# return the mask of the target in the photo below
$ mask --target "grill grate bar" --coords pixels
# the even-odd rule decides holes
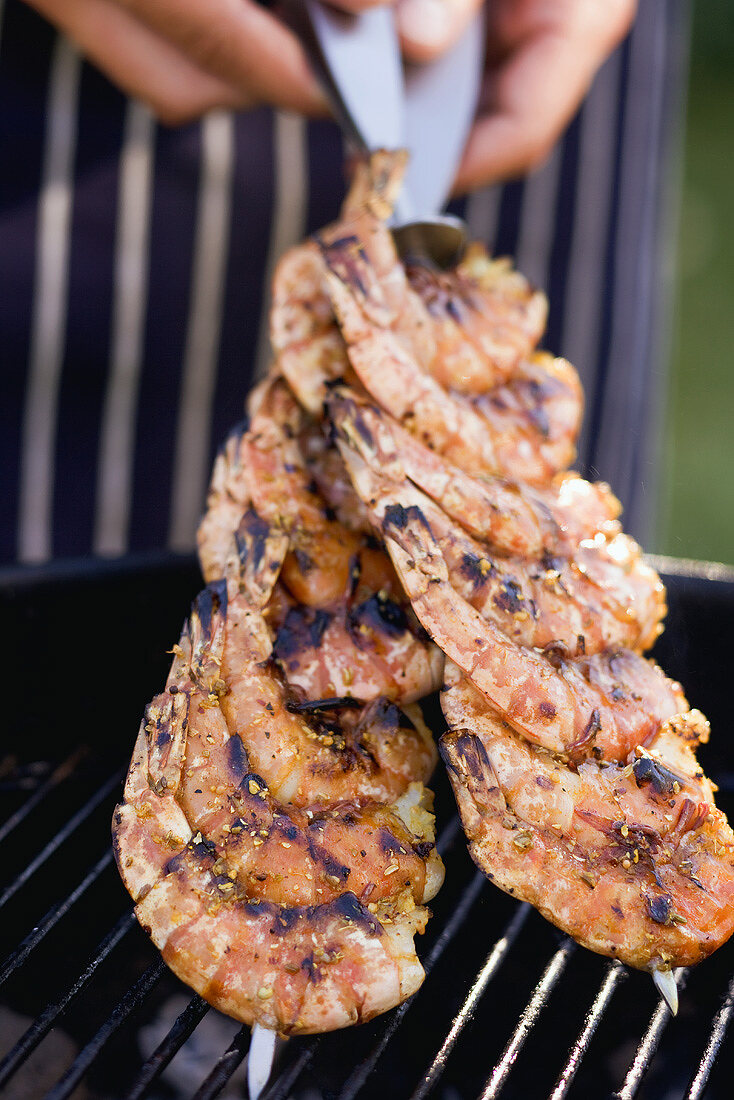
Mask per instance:
[[[320,1044],[320,1040],[316,1038],[304,1047],[298,1057],[289,1068],[279,1075],[277,1079],[263,1093],[262,1100],[284,1100],[291,1088],[312,1061]]]
[[[11,974],[22,965],[30,954],[84,893],[100,876],[113,860],[112,850],[108,849],[92,868],[81,882],[70,895],[52,907],[42,919],[8,957],[0,972],[0,987]]]
[[[713,1021],[710,1037],[699,1065],[698,1069],[691,1082],[686,1093],[685,1100],[697,1100],[703,1093],[718,1053],[734,1014],[734,978],[732,978],[721,1005]]]
[[[52,763],[45,761],[31,761],[21,765],[12,755],[8,758],[7,753],[4,757],[0,757],[0,792],[13,794],[26,791],[33,791],[48,778],[52,770]]]
[[[503,936],[497,941],[488,955],[482,968],[476,978],[440,1049],[424,1077],[412,1095],[411,1100],[422,1100],[445,1069],[445,1065],[462,1029],[470,1019],[489,982],[499,968],[520,932],[531,911],[530,905],[523,903],[517,909],[505,929]]]
[[[54,1087],[47,1094],[45,1100],[67,1100],[108,1041],[137,1007],[143,1002],[166,968],[164,963],[161,959],[150,966],[119,1002],[91,1040],[83,1048],[69,1069]]]
[[[211,1072],[194,1095],[193,1100],[211,1100],[220,1093],[243,1060],[249,1047],[250,1037],[250,1026],[244,1025],[236,1035],[228,1048],[220,1057]]]
[[[500,1060],[495,1067],[482,1093],[481,1100],[493,1100],[501,1091],[520,1051],[527,1037],[547,1003],[548,997],[562,975],[569,959],[575,950],[577,945],[570,939],[566,938],[549,962],[528,1003],[521,1016]]]
[[[148,1087],[165,1069],[207,1013],[210,1007],[199,995],[195,995],[181,1014],[177,1017],[168,1033],[144,1064],[137,1078],[125,1096],[125,1100],[140,1100],[144,1095]]]
[[[618,985],[627,975],[625,967],[617,961],[609,964],[604,980],[587,1014],[583,1029],[569,1054],[566,1064],[557,1081],[549,1100],[563,1100],[575,1077],[580,1063],[586,1052],[601,1019]]]
[[[125,769],[121,768],[113,774],[67,822],[38,854],[5,890],[0,897],[0,909],[6,904],[50,857],[55,853],[74,831],[84,822],[114,789],[125,773]]]
[[[131,910],[124,914],[113,928],[101,942],[93,958],[74,984],[60,1000],[54,1004],[49,1005],[20,1038],[15,1045],[5,1056],[0,1064],[0,1087],[27,1058],[51,1028],[58,1017],[90,981],[98,967],[136,923],[133,910]]]
[[[7,821],[0,828],[0,844],[4,841],[11,832],[21,824],[44,798],[47,794],[71,775],[84,754],[82,749],[72,754],[49,775]]]
[[[641,1041],[623,1084],[618,1092],[614,1094],[615,1100],[633,1100],[656,1052],[664,1031],[671,1018],[671,1013],[665,1001],[661,998],[652,1016],[646,1032]],[[684,988],[687,976],[687,970],[681,967],[676,973],[676,980],[679,990]]]
[[[382,1035],[367,1057],[348,1078],[339,1095],[339,1100],[352,1100],[359,1093],[414,1001],[413,996],[395,1009]],[[424,963],[424,969],[427,977],[465,920],[480,894],[487,881],[486,877],[478,871],[463,893],[449,920],[440,934]]]

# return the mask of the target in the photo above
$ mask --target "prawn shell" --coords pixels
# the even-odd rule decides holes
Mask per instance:
[[[300,761],[303,799],[315,810],[281,803],[251,762],[247,722],[240,728],[227,723],[227,655],[238,627],[246,630],[259,691],[269,686],[281,715],[265,710],[270,728],[280,720],[313,734],[324,720],[287,710],[288,695],[267,659],[269,636],[257,604],[266,588],[272,557],[265,551],[269,532],[250,520],[238,529],[248,544],[235,554],[240,579],[212,583],[196,599],[176,647],[166,689],[145,710],[121,802],[113,816],[113,846],[119,872],[136,905],[135,914],[173,971],[213,1005],[248,1024],[259,1023],[287,1034],[321,1032],[359,1022],[395,1006],[419,987],[424,975],[412,941],[429,917],[423,905],[440,886],[444,871],[434,845],[430,797],[404,758],[406,746],[416,746],[421,762],[432,767],[436,750],[417,710],[405,716],[390,700],[379,699],[352,717],[355,740],[352,752],[335,749],[333,736],[304,742],[327,767],[314,770],[315,757]],[[360,778],[376,791],[384,791],[383,768],[398,800],[359,800]],[[366,765],[358,774],[348,770],[358,758]],[[338,792],[350,795],[353,801],[338,801]]]
[[[721,945],[734,932],[734,837],[724,815],[714,806],[711,788],[694,760],[689,745],[678,744],[673,728],[662,733],[655,759],[671,759],[675,770],[662,768],[662,777],[672,785],[657,793],[644,776],[638,785],[633,768],[584,762],[576,774],[550,754],[538,751],[485,709],[480,697],[458,671],[450,666],[442,702],[451,729],[440,741],[440,752],[446,764],[473,859],[491,881],[516,898],[529,902],[551,921],[589,949],[645,970],[696,964]]]

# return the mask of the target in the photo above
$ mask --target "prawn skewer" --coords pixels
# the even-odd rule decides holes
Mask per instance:
[[[523,645],[541,648],[551,645],[570,656],[592,654],[607,648],[647,648],[658,635],[665,607],[663,587],[656,573],[643,563],[637,543],[618,532],[611,538],[600,532],[563,555],[546,548],[537,559],[499,558],[494,551],[497,539],[477,539],[461,529],[448,514],[407,479],[403,463],[391,460],[382,443],[389,430],[379,413],[337,390],[328,403],[352,479],[378,531],[393,519],[410,525],[409,514],[422,517],[426,530],[423,537],[432,539],[446,564],[450,582],[458,594],[511,638]]]
[[[342,485],[337,514],[318,488],[325,480],[323,438],[317,425],[303,414],[283,380],[274,380],[259,395],[258,407],[248,424],[231,434],[216,462],[205,519],[199,530],[199,552],[207,581],[223,576],[227,552],[241,516],[254,506],[263,531],[281,532],[286,541],[279,581],[267,608],[260,602],[274,636],[272,651],[291,687],[298,687],[306,699],[349,696],[365,702],[384,695],[401,702],[411,702],[439,687],[443,657],[422,631],[403,593],[386,552],[373,537],[367,515],[350,485],[338,452],[332,449],[328,474],[333,474],[335,461],[340,467]]]
[[[115,812],[113,830],[119,871],[136,904],[136,913],[174,971],[216,1006],[239,1019],[289,1033],[329,1030],[367,1019],[406,998],[423,980],[411,941],[428,916],[423,904],[441,884],[442,867],[433,847],[432,816],[425,810],[428,797],[417,777],[432,768],[432,753],[420,734],[422,770],[384,775],[375,759],[360,769],[346,733],[339,744],[317,731],[309,760],[301,760],[297,790],[286,791],[289,782],[271,783],[254,762],[261,741],[228,717],[227,655],[239,631],[248,630],[260,645],[266,631],[257,606],[268,598],[286,542],[276,531],[263,546],[257,526],[251,519],[239,526],[238,577],[213,584],[198,599],[178,644],[165,692],[152,701],[141,728],[121,804]],[[275,687],[272,698],[281,697],[280,713],[269,712],[266,698],[260,698],[275,743],[288,719],[299,725],[307,742],[307,720],[288,711],[282,688]],[[359,773],[348,786],[347,769]]]
[[[440,542],[443,533],[451,553],[455,552],[440,511],[408,484],[395,491],[375,466],[369,438],[337,408],[335,398],[334,415],[340,429],[339,444],[355,485],[383,536],[401,582],[421,623],[447,656],[456,662],[511,725],[532,741],[555,752],[585,756],[593,751],[600,758],[617,759],[654,734],[661,722],[687,707],[680,686],[667,679],[657,666],[625,648],[603,649],[588,655],[574,657],[576,637],[560,641],[557,627],[573,625],[568,599],[560,605],[566,617],[549,614],[543,629],[552,639],[542,652],[535,644],[543,638],[530,610],[531,600],[520,600],[523,589],[502,588],[502,573],[486,558],[471,558],[472,572],[494,587],[494,594],[479,611],[456,586]],[[460,567],[454,571],[463,586],[465,578]],[[518,643],[514,635],[524,632],[526,644]],[[481,578],[480,561],[486,561],[486,576]]]
[[[410,997],[424,978],[413,944],[443,879],[427,782],[437,761],[436,747],[415,702],[439,686],[449,728],[440,743],[473,857],[493,882],[531,904],[586,946],[650,972],[670,999],[673,967],[698,962],[734,930],[734,837],[693,752],[708,735],[708,722],[654,663],[640,656],[661,630],[665,591],[619,523],[619,504],[608,488],[564,471],[573,458],[584,397],[573,366],[536,349],[546,319],[546,300],[507,264],[474,245],[454,270],[440,274],[399,262],[387,223],[404,169],[404,154],[379,153],[358,169],[338,223],[285,256],[276,270],[271,328],[277,362],[248,401],[249,418],[229,436],[216,462],[198,547],[208,587],[197,598],[174,653],[165,690],[147,707],[113,829],[116,860],[140,921],[175,972],[216,1007],[255,1027],[249,1070],[252,1092],[260,1091],[274,1048],[274,1034],[315,1033],[367,1020]]]
[[[439,384],[467,394],[479,394],[509,379],[522,359],[530,354],[542,335],[547,315],[547,300],[503,259],[491,259],[480,245],[472,245],[454,271],[438,275],[414,265],[404,269],[398,262],[390,234],[384,229],[405,169],[402,154],[377,153],[368,164],[359,165],[338,223],[322,232],[321,237],[332,241],[352,239],[356,235],[365,243],[382,288],[387,291],[394,316],[400,315],[400,335],[417,357],[421,370],[435,378]],[[319,415],[330,383],[338,378],[355,379],[329,297],[326,264],[316,241],[309,241],[285,253],[274,274],[271,339],[279,368],[303,406],[313,415]]]
[[[587,947],[652,973],[697,963],[724,942],[734,930],[734,835],[714,802],[712,790],[692,752],[705,720],[685,713],[662,724],[646,748],[638,747],[627,761],[605,765],[587,759],[574,770],[555,756],[538,751],[488,710],[482,696],[452,662],[448,662],[442,703],[450,728],[441,740],[441,753],[447,765],[473,858],[495,884],[537,907],[543,915]]]

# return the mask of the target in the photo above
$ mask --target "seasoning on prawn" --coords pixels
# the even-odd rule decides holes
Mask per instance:
[[[448,522],[442,510],[392,467],[384,468],[379,450],[355,426],[355,416],[369,416],[364,404],[335,392],[331,407],[339,432],[339,443],[356,487],[381,533],[414,610],[429,635],[472,679],[492,707],[529,740],[552,751],[582,758],[592,752],[600,758],[618,759],[656,731],[661,722],[686,708],[682,690],[653,663],[619,644],[631,639],[637,645],[655,629],[662,609],[661,588],[654,572],[640,563],[639,574],[631,580],[643,595],[647,587],[653,611],[636,623],[629,613],[616,620],[607,592],[597,596],[593,614],[580,601],[585,589],[571,576],[572,564],[558,575],[569,577],[569,589],[558,602],[543,583],[544,570],[539,568],[540,584],[532,584],[528,566],[516,569],[528,598],[521,601],[506,562],[485,558],[489,565],[484,574],[477,568],[477,556],[463,557],[470,538]],[[630,593],[630,571],[622,568],[616,578],[623,594]],[[372,418],[366,420],[369,437],[375,437]],[[614,563],[606,561],[606,576],[611,579]],[[588,577],[592,559],[590,547],[586,558]]]
[[[436,320],[411,285],[400,262],[388,226],[367,204],[350,216],[349,205],[340,223],[318,235],[326,269],[328,290],[353,371],[373,399],[419,439],[464,470],[505,475],[541,485],[572,462],[584,399],[577,373],[567,361],[532,350],[543,328],[531,322],[509,372],[498,371],[489,340],[481,355],[495,367],[484,388],[464,387],[463,352],[470,344],[475,357],[482,346],[478,336],[484,324],[497,338],[497,310],[475,311],[473,333],[453,323],[437,337]],[[403,163],[387,154],[388,166],[373,160],[365,169],[358,186],[391,189],[402,176]],[[508,331],[521,332],[509,319],[517,304],[517,286],[507,294]],[[462,285],[473,269],[447,276]],[[479,302],[483,293],[480,280],[475,280],[473,295]]]
[[[433,464],[442,461],[414,440],[405,446],[406,432],[399,433],[410,459],[404,464],[389,421],[377,408],[344,389],[336,389],[328,402],[352,478],[378,531],[401,510],[418,510],[445,562],[452,587],[485,618],[493,620],[504,633],[522,645],[541,648],[552,645],[569,656],[591,654],[610,648],[646,649],[658,635],[665,608],[664,589],[656,573],[642,559],[639,545],[618,531],[585,531],[586,537],[573,547],[556,522],[556,540],[550,539],[554,516],[545,517],[542,550],[537,556],[513,554],[513,515],[507,516],[503,525],[497,517],[486,535],[465,530],[455,519],[458,499],[470,500],[480,487],[470,476],[444,462],[443,479],[435,478]],[[492,485],[481,485],[481,498],[496,518],[509,493],[503,485],[498,502],[492,501]],[[421,474],[439,500],[432,499],[415,485]],[[514,521],[514,527],[529,527],[526,514]],[[440,507],[446,497],[454,515]]]
[[[287,385],[276,377],[260,387],[247,429],[232,434],[217,458],[205,517],[199,530],[199,550],[205,576],[209,581],[221,576],[231,539],[242,515],[252,507],[263,529],[281,531],[289,540],[278,582],[274,586],[264,615],[274,636],[273,654],[292,688],[300,691],[306,700],[345,695],[366,702],[383,695],[401,702],[412,702],[435,690],[440,685],[443,658],[419,625],[383,547],[375,538],[367,514],[352,488],[337,449],[332,446],[327,461],[321,428],[299,407]],[[326,480],[334,484],[334,496],[327,500],[321,488]]]
[[[666,996],[674,996],[670,979],[660,978],[676,967],[696,964],[721,945],[734,932],[734,836],[723,813],[715,807],[713,789],[694,757],[695,744],[708,738],[708,723],[699,712],[689,711],[661,723],[654,736],[623,760],[602,766],[591,757],[574,766],[555,755],[540,751],[487,709],[483,696],[457,666],[448,662],[442,704],[449,726],[440,746],[456,796],[472,856],[492,882],[538,908],[541,913],[587,947],[654,974]],[[524,839],[518,856],[517,836]]]
[[[213,583],[198,598],[178,644],[165,692],[152,702],[142,723],[121,806],[116,809],[113,828],[118,866],[141,921],[173,970],[211,1003],[238,1019],[288,1033],[330,1030],[366,1019],[400,1002],[417,988],[424,976],[411,941],[429,915],[423,905],[439,887],[444,871],[434,848],[429,794],[421,784],[433,768],[435,749],[423,724],[414,725],[388,700],[378,700],[359,713],[339,711],[333,722],[341,737],[312,741],[311,719],[289,711],[289,689],[267,660],[270,637],[262,614],[288,546],[286,534],[269,528],[265,535],[261,518],[249,511],[243,516],[227,563],[228,579]],[[240,726],[232,699],[243,689],[242,677],[248,680],[252,713]],[[223,680],[227,691],[213,690]]]

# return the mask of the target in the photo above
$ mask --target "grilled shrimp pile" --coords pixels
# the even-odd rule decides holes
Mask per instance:
[[[439,742],[473,857],[493,883],[532,904],[580,943],[658,976],[706,957],[734,931],[734,837],[694,754],[710,732],[705,718],[645,652],[658,636],[666,609],[663,585],[619,524],[620,505],[606,485],[589,483],[570,471],[584,398],[573,366],[536,349],[545,325],[546,300],[504,261],[491,259],[477,245],[447,274],[399,261],[386,223],[405,168],[402,154],[377,154],[358,171],[339,223],[284,256],[275,274],[271,319],[274,366],[250,397],[248,421],[229,435],[216,462],[198,544],[206,586],[177,642],[165,690],[147,707],[113,830],[118,865],[142,923],[172,969],[211,1003],[239,1019],[291,1034],[323,1031],[359,1022],[397,1005],[418,988],[424,976],[413,945],[445,872],[435,848],[429,781],[438,753],[416,702],[439,688],[448,728]]]
[[[435,849],[430,792],[423,786],[436,766],[436,747],[413,701],[436,689],[442,677],[442,657],[417,622],[384,549],[375,539],[356,496],[344,484],[341,505],[329,505],[316,481],[328,464],[324,440],[281,379],[272,377],[253,395],[250,425],[232,432],[217,461],[200,536],[200,556],[207,587],[197,599],[177,645],[165,690],[148,706],[113,829],[118,865],[142,923],[172,969],[211,1003],[239,1019],[288,1033],[324,1031],[365,1020],[399,1003],[419,987],[423,974],[412,942],[429,915],[424,905],[440,887],[444,870]]]

